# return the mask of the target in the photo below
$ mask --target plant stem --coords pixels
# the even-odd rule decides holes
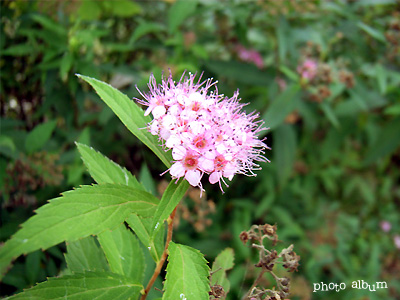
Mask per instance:
[[[150,290],[156,279],[161,271],[163,265],[168,255],[167,251],[168,249],[169,244],[172,238],[173,226],[173,222],[175,215],[177,207],[173,210],[173,211],[168,219],[168,228],[167,237],[164,250],[159,262],[158,263],[152,276],[141,298],[141,300],[145,300]]]
[[[267,270],[264,268],[262,268],[262,269],[256,280],[255,280],[253,284],[247,293],[243,296],[242,300],[246,300],[251,293],[253,289],[258,285],[261,280],[264,274]]]

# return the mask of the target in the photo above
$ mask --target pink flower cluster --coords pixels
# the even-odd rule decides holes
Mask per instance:
[[[241,45],[237,45],[239,46],[236,46],[236,51],[239,57],[242,61],[254,63],[259,69],[261,69],[265,66],[264,65],[263,59],[260,53],[255,50],[251,49],[248,49]]]
[[[317,74],[318,68],[318,64],[315,60],[307,58],[301,65],[300,64],[297,68],[298,73],[300,74],[302,78],[309,80],[312,80]]]
[[[148,107],[144,115],[152,114],[154,118],[149,124],[148,128],[153,135],[158,135],[165,149],[172,149],[173,164],[169,170],[172,177],[177,178],[183,177],[193,186],[198,186],[202,189],[201,179],[204,174],[209,174],[209,182],[213,184],[218,182],[222,190],[221,181],[225,183],[224,178],[232,179],[235,174],[255,175],[252,170],[260,168],[254,161],[269,161],[262,155],[268,147],[263,141],[258,139],[256,134],[262,130],[267,129],[262,127],[263,122],[254,120],[259,116],[255,113],[247,114],[241,111],[244,105],[239,103],[238,91],[230,98],[219,94],[214,82],[210,79],[200,82],[202,76],[195,82],[196,74],[189,73],[188,78],[184,73],[179,82],[173,81],[171,73],[166,79],[162,78],[161,84],[157,84],[155,78],[151,75],[149,85],[150,92],[146,94],[141,94],[145,100],[137,99],[139,103]],[[208,92],[212,85],[216,88],[214,92]]]

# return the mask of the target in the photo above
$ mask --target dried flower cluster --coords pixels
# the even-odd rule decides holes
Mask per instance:
[[[4,181],[4,189],[0,191],[0,195],[4,200],[2,204],[3,207],[13,207],[31,205],[36,205],[36,199],[34,192],[47,186],[56,186],[60,184],[63,179],[63,167],[56,162],[59,160],[59,155],[53,154],[44,151],[40,151],[28,156],[22,155],[14,162],[8,163],[6,170],[7,175]]]
[[[279,278],[278,276],[274,274],[273,269],[276,264],[281,264],[289,272],[297,271],[299,264],[300,257],[293,251],[293,245],[283,249],[279,254],[275,249],[271,250],[266,249],[263,242],[265,238],[272,241],[274,247],[278,241],[278,237],[276,233],[277,227],[267,224],[264,225],[253,225],[249,231],[243,231],[239,237],[245,245],[249,240],[253,242],[251,246],[259,251],[259,260],[255,266],[261,268],[261,272],[257,279],[252,286],[244,299],[255,300],[263,299],[276,300],[284,299],[289,296],[290,279],[286,277]],[[265,272],[270,273],[276,281],[278,289],[262,289],[257,286],[262,277]]]
[[[218,182],[222,191],[221,181],[225,183],[224,178],[232,179],[235,174],[255,175],[252,171],[260,167],[254,161],[269,161],[262,155],[268,147],[263,141],[258,139],[257,134],[264,129],[262,121],[256,121],[258,114],[254,113],[247,114],[241,110],[244,105],[239,103],[238,91],[230,98],[220,94],[216,88],[212,93],[208,90],[217,84],[210,79],[201,82],[201,77],[195,82],[196,74],[189,73],[188,78],[184,73],[179,82],[173,81],[171,73],[166,79],[162,78],[161,84],[157,84],[153,74],[150,78],[149,86],[150,92],[142,95],[145,100],[137,99],[139,103],[148,107],[144,115],[152,114],[154,118],[149,125],[150,132],[154,135],[158,135],[165,148],[172,149],[172,154],[174,161],[169,171],[173,178],[179,178],[183,177],[193,186],[202,187],[200,180],[204,174],[209,174],[209,182],[213,184]]]
[[[331,96],[332,93],[330,87],[333,82],[341,82],[349,89],[353,88],[355,84],[354,74],[346,68],[346,62],[342,61],[339,59],[330,63],[323,62],[318,59],[321,55],[321,47],[318,45],[311,42],[308,42],[305,48],[302,52],[302,57],[297,67],[297,71],[301,78],[301,85],[310,92],[309,99],[314,102],[320,103],[325,99]],[[335,43],[343,38],[343,33],[339,32],[332,38],[332,43]]]

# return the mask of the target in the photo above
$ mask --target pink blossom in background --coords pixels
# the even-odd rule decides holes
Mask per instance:
[[[179,82],[173,81],[171,73],[166,79],[162,78],[161,84],[157,84],[153,74],[150,78],[148,94],[141,94],[145,100],[137,99],[139,103],[148,107],[144,115],[152,114],[154,118],[148,125],[149,131],[154,135],[158,135],[165,149],[172,149],[173,164],[169,170],[172,177],[177,179],[183,177],[193,186],[198,186],[202,189],[201,180],[205,173],[209,175],[208,180],[213,184],[218,182],[222,191],[221,181],[226,184],[225,179],[232,180],[235,174],[256,175],[252,171],[260,168],[254,161],[268,162],[268,160],[262,155],[268,147],[263,141],[258,139],[257,134],[264,129],[262,121],[256,121],[258,114],[254,113],[247,114],[241,110],[245,104],[239,104],[238,91],[230,98],[219,94],[214,82],[210,78],[200,83],[201,77],[195,82],[196,74],[189,73],[188,78],[184,73]],[[215,92],[209,92],[210,87],[215,87]]]
[[[237,45],[239,46],[236,46],[236,51],[239,57],[242,61],[254,63],[259,69],[263,68],[264,64],[263,59],[260,53],[255,50],[249,49],[247,49],[241,45]]]
[[[382,221],[380,222],[380,226],[382,230],[382,231],[387,232],[389,232],[391,229],[391,223],[387,221]]]
[[[396,246],[396,248],[400,249],[400,235],[395,235],[393,238],[395,246]]]
[[[297,67],[297,71],[301,76],[303,78],[309,80],[311,80],[316,76],[318,68],[318,64],[315,60],[311,59],[306,59],[302,64]]]

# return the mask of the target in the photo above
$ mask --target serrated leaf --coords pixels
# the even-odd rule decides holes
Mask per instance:
[[[56,121],[54,120],[39,125],[34,128],[27,136],[25,142],[25,148],[28,153],[32,153],[36,151],[41,149],[44,145],[50,138],[52,133],[54,130],[56,126]]]
[[[72,272],[82,273],[85,271],[108,271],[109,269],[108,265],[103,252],[96,242],[94,236],[90,236],[71,242],[67,242],[67,253],[65,254],[65,258],[68,268]]]
[[[24,223],[18,232],[0,248],[0,270],[2,275],[10,261],[22,254],[30,252],[41,248],[45,249],[66,240],[71,241],[91,235],[98,234],[108,229],[113,229],[125,220],[131,213],[135,213],[145,216],[153,216],[158,199],[146,192],[123,185],[102,184],[104,185],[84,186],[75,190],[63,193],[63,197],[53,199],[47,204],[41,207],[37,210],[37,214]]]
[[[227,248],[221,252],[216,258],[212,266],[211,286],[216,284],[221,285],[224,289],[225,294],[229,293],[230,287],[230,283],[227,278],[226,271],[232,269],[234,265],[234,252],[232,248]]]
[[[188,189],[189,183],[185,180],[181,178],[177,184],[175,181],[171,181],[167,188],[164,192],[159,204],[154,215],[152,225],[152,237],[153,237],[162,223],[168,218],[180,201]]]
[[[136,234],[139,239],[147,249],[149,249],[151,255],[154,261],[157,263],[159,262],[161,257],[164,250],[164,229],[161,225],[159,230],[153,239],[151,236],[152,232],[151,227],[152,229],[152,218],[146,218],[140,217],[132,213],[126,220],[129,226]]]
[[[146,130],[147,125],[152,119],[148,116],[144,117],[144,114],[143,110],[125,95],[108,84],[93,78],[83,75],[77,74],[78,77],[84,80],[92,86],[100,97],[113,111],[127,128],[141,141],[153,151],[168,168],[171,166],[172,156],[170,152],[165,152],[159,144],[156,136],[151,135],[151,133]]]
[[[201,300],[209,300],[208,292],[210,289],[208,278],[209,274],[209,269],[206,261],[201,253],[197,250],[187,246],[170,242],[168,249],[169,253],[166,280],[164,286],[165,291],[162,299]]]
[[[9,300],[26,299],[62,299],[75,300],[86,299],[107,300],[111,299],[116,300],[123,300],[128,299],[134,295],[138,296],[143,286],[129,278],[124,277],[120,275],[109,272],[92,272],[88,271],[84,273],[78,273],[71,275],[67,275],[57,278],[49,278],[48,281],[41,283],[21,293],[8,298]]]
[[[125,224],[122,224],[114,230],[110,231],[108,230],[103,232],[98,235],[98,240],[105,254],[111,270],[112,272],[123,275],[135,281],[142,282],[143,279],[145,266],[144,261],[144,254],[137,239],[132,232],[129,231],[125,226]]]
[[[81,155],[82,159],[90,174],[93,179],[98,183],[117,183],[127,185],[137,189],[144,190],[143,186],[136,179],[127,169],[120,166],[103,155],[99,152],[92,148],[84,144],[76,143],[78,149]]]

